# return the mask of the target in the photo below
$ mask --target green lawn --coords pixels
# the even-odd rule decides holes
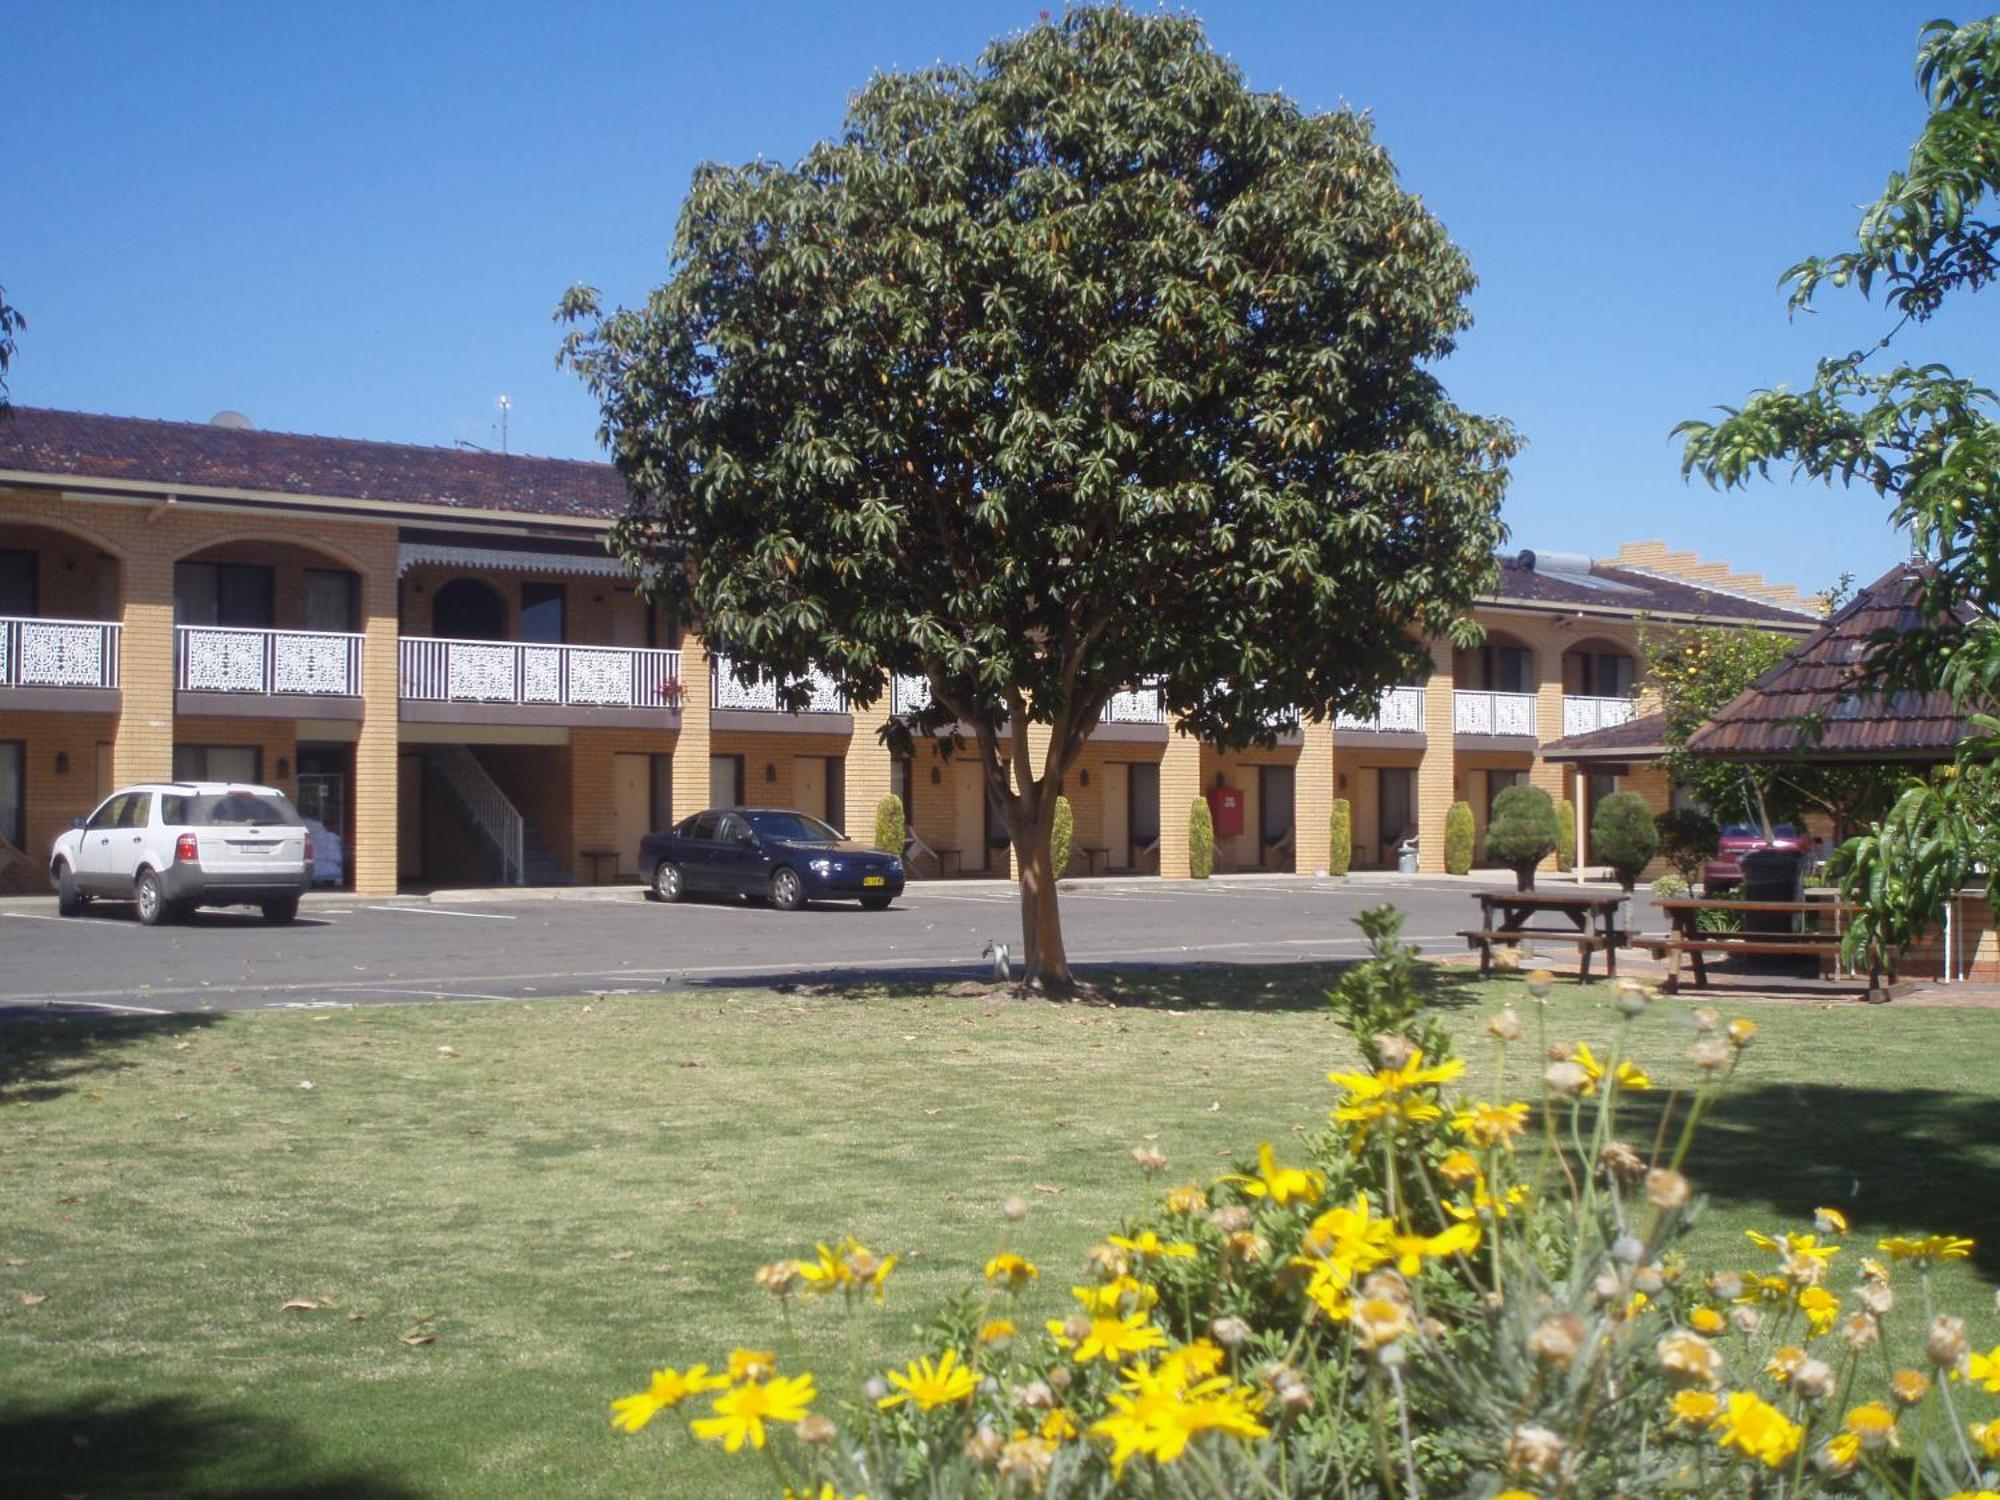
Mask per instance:
[[[1125,975],[1117,1005],[1053,1006],[931,991],[741,993],[14,1026],[0,1036],[0,1489],[28,1495],[714,1495],[763,1493],[763,1472],[655,1431],[630,1439],[609,1429],[607,1401],[639,1385],[647,1368],[777,1339],[776,1305],[750,1285],[753,1268],[847,1230],[906,1257],[877,1330],[893,1346],[998,1244],[1009,1194],[1034,1204],[1019,1243],[1052,1271],[1040,1293],[1053,1306],[1090,1241],[1150,1199],[1129,1151],[1153,1133],[1174,1163],[1168,1180],[1213,1176],[1231,1151],[1316,1126],[1333,1096],[1322,1074],[1349,1058],[1324,1010],[1325,968]],[[1990,1282],[2000,1270],[2000,1012],[1843,1004],[1754,1008],[1761,1032],[1740,1086],[1692,1163],[1698,1184],[1716,1196],[1699,1238],[1742,1264],[1740,1232],[1836,1202],[1864,1233],[1946,1227],[1980,1238],[1980,1259],[1945,1280],[1948,1301],[1991,1330]],[[1513,984],[1452,981],[1442,994],[1480,1080],[1491,1063],[1478,1025]],[[1686,1076],[1687,1005],[1663,1001],[1640,1023],[1642,1055],[1665,1077]],[[1550,1035],[1600,1037],[1612,1023],[1604,992],[1564,989],[1549,1010]],[[838,1370],[837,1314],[818,1308],[801,1318],[802,1357]]]

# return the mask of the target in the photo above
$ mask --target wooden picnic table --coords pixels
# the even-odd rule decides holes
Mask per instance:
[[[1616,913],[1625,900],[1623,893],[1578,892],[1532,891],[1483,891],[1476,896],[1481,914],[1479,927],[1460,934],[1481,953],[1480,975],[1490,975],[1493,947],[1533,940],[1550,940],[1574,943],[1580,954],[1579,983],[1589,981],[1592,954],[1601,950],[1606,956],[1607,976],[1616,976],[1616,950],[1624,940],[1616,925]],[[1552,916],[1563,920],[1536,925],[1536,917]]]
[[[1838,954],[1842,920],[1855,914],[1858,908],[1827,899],[1795,901],[1749,901],[1684,897],[1657,899],[1656,904],[1673,928],[1667,935],[1635,937],[1630,945],[1669,961],[1669,973],[1662,987],[1668,994],[1678,991],[1682,955],[1691,958],[1697,989],[1707,986],[1706,954],[1756,956],[1801,956],[1818,958],[1821,978],[1830,977]],[[1701,913],[1709,911],[1796,916],[1815,915],[1822,919],[1821,927],[1788,931],[1702,930],[1699,924]],[[1873,988],[1879,976],[1871,969],[1870,983]]]

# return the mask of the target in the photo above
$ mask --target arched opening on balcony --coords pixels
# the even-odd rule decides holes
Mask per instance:
[[[1638,678],[1638,663],[1629,646],[1610,637],[1596,637],[1571,643],[1562,656],[1563,688],[1565,694],[1616,699],[1630,696]]]
[[[440,586],[432,598],[432,636],[444,639],[498,641],[509,639],[507,603],[497,589],[479,578],[458,577]]]
[[[361,630],[360,573],[347,558],[332,550],[292,541],[243,539],[200,548],[175,562],[175,614],[177,626],[231,629],[303,631],[347,635]]]
[[[122,613],[122,577],[119,559],[92,538],[65,528],[0,518],[0,618],[23,620],[117,621]]]

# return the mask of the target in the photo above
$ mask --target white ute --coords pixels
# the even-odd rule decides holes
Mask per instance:
[[[311,880],[314,852],[305,823],[282,792],[270,787],[214,782],[179,782],[136,786],[112,793],[90,816],[56,839],[49,860],[61,915],[76,916],[93,897],[135,902],[140,921],[150,926],[177,919],[198,906],[258,905],[269,923],[290,923]]]

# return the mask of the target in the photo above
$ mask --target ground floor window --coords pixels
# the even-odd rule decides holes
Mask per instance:
[[[18,848],[23,847],[25,840],[25,745],[21,742],[0,742],[0,838]]]
[[[255,746],[195,745],[175,745],[173,759],[174,778],[178,781],[201,781],[258,783],[262,781],[261,747]]]
[[[710,783],[709,806],[714,807],[735,807],[743,805],[745,786],[744,756],[740,755],[710,755]]]
[[[656,753],[650,756],[650,824],[653,829],[667,829],[673,822],[672,772],[672,754]]]

